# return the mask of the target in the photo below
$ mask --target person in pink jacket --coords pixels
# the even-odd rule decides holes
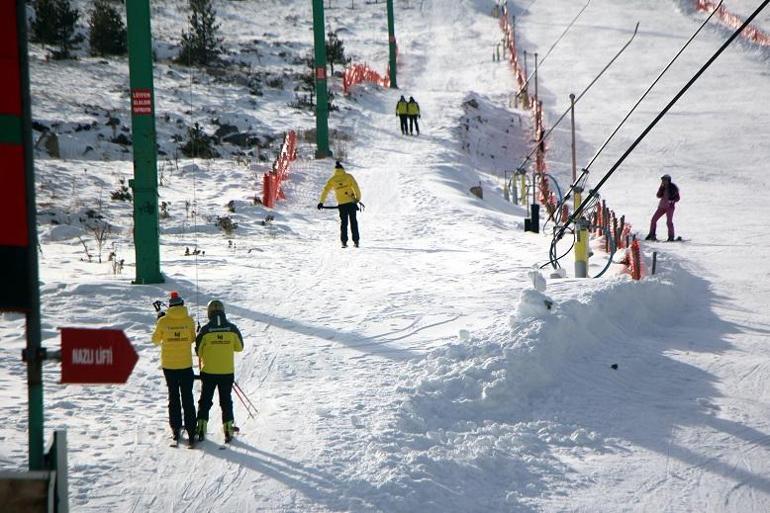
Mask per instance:
[[[673,222],[673,217],[675,209],[675,205],[680,199],[679,189],[671,180],[671,176],[666,174],[661,177],[661,184],[656,195],[660,199],[658,207],[651,220],[649,233],[644,240],[657,240],[656,233],[656,228],[658,220],[665,214],[666,215],[668,234],[668,241],[675,241],[675,232]]]

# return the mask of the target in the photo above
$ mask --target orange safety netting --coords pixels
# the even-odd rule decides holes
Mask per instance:
[[[365,64],[351,64],[345,70],[343,76],[343,89],[345,94],[348,94],[352,86],[364,82],[371,82],[386,88],[390,86],[389,69],[385,76],[370,68]]]
[[[516,80],[520,90],[526,85],[526,79],[524,71],[519,61],[518,56],[513,28],[509,20],[507,7],[503,6],[500,17],[500,26],[504,34],[504,43],[507,49],[510,63],[513,68]]]
[[[296,131],[291,130],[285,134],[283,145],[280,152],[273,164],[273,168],[269,173],[265,173],[263,177],[263,203],[266,207],[273,208],[277,199],[286,199],[281,189],[281,185],[288,173],[291,162],[296,159],[297,139]]]
[[[764,46],[770,46],[770,36],[754,26],[749,25],[742,31],[741,36],[754,43]],[[743,24],[744,20],[729,11],[722,4],[717,11],[717,16],[721,23],[731,29],[737,29]],[[696,8],[700,11],[707,12],[711,12],[716,8],[718,4],[711,0],[694,0]]]

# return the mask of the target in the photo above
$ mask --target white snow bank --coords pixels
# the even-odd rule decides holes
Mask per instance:
[[[549,309],[545,303],[551,299],[535,289],[523,290],[508,325],[501,323],[494,330],[436,350],[422,360],[413,363],[398,387],[406,396],[391,426],[376,436],[376,455],[363,459],[380,461],[383,467],[371,479],[379,483],[391,511],[511,511],[528,511],[529,500],[558,493],[566,487],[579,487],[590,477],[570,471],[570,460],[614,451],[620,442],[609,434],[601,431],[593,421],[605,413],[602,403],[592,405],[595,411],[581,418],[579,405],[556,404],[568,394],[589,397],[608,385],[605,380],[623,373],[647,372],[640,363],[622,360],[628,346],[639,344],[644,335],[668,329],[686,312],[692,291],[703,288],[703,282],[679,268],[666,275],[635,282],[624,277],[604,282],[578,299],[556,300]]]

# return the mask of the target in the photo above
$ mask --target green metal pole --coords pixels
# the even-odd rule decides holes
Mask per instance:
[[[317,103],[316,108],[316,139],[317,147],[316,158],[324,158],[331,155],[329,147],[328,112],[328,94],[326,68],[327,64],[326,55],[325,26],[323,0],[313,0],[314,51],[315,55],[315,78]]]
[[[28,393],[28,428],[29,470],[44,470],[44,423],[41,338],[40,321],[40,307],[37,250],[38,245],[36,219],[35,185],[31,131],[31,105],[29,89],[29,79],[26,22],[26,1],[16,0],[16,32],[18,44],[19,81],[21,105],[21,115],[14,127],[18,138],[14,142],[22,145],[25,177],[27,232],[27,286],[29,297],[29,303],[26,312],[26,354]]]
[[[394,89],[398,89],[397,80],[397,46],[395,34],[394,15],[394,11],[393,0],[387,0],[388,36],[389,34],[389,69],[390,87]]]
[[[132,118],[133,155],[134,159],[134,179],[130,181],[134,196],[134,238],[136,258],[136,284],[161,283],[165,280],[160,271],[159,243],[156,134],[154,108],[153,69],[149,0],[131,0],[126,2]]]

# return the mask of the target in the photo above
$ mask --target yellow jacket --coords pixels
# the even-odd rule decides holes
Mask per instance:
[[[408,102],[407,107],[407,114],[410,115],[420,115],[420,109],[419,104],[415,101],[411,101],[413,102]]]
[[[209,374],[234,374],[234,353],[243,351],[243,340],[238,328],[227,320],[224,313],[217,313],[200,331],[196,339],[196,351],[201,361],[201,372]]]
[[[165,315],[159,319],[152,336],[152,342],[157,345],[161,345],[161,366],[165,369],[183,369],[192,368],[193,364],[191,347],[195,340],[195,324],[184,305],[169,307]]]
[[[407,115],[408,113],[408,105],[406,101],[404,100],[400,100],[397,102],[396,109],[396,114],[399,115]]]
[[[333,187],[335,194],[338,205],[359,201],[361,200],[361,195],[359,187],[353,176],[347,173],[341,168],[335,168],[334,174],[327,182],[322,192],[320,199],[321,204],[325,201],[328,194]]]

